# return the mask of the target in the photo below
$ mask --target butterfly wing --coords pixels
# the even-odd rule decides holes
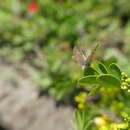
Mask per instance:
[[[74,55],[73,57],[78,64],[82,66],[84,66],[86,61],[86,52],[82,49],[76,46],[73,51]]]

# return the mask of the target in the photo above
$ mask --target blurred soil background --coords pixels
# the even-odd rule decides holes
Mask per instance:
[[[19,67],[6,64],[5,64],[1,62],[0,67],[0,119],[0,130],[72,130],[72,109],[63,105],[58,106],[57,108],[56,103],[52,98],[51,98],[43,94],[44,95],[39,95],[39,91],[35,84],[33,82],[26,70],[28,67],[25,65]]]

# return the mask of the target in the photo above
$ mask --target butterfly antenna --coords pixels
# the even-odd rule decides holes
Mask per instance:
[[[97,43],[94,47],[92,51],[92,55],[91,53],[92,57],[93,55],[96,51],[99,46],[99,43]]]
[[[97,43],[93,48],[90,55],[88,57],[86,61],[86,66],[90,65],[92,59],[94,54],[95,54],[96,51],[99,46],[99,43]]]

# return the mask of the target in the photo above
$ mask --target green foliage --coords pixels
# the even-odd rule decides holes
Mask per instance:
[[[105,124],[105,130],[111,130],[111,127],[117,129],[127,125],[128,121],[124,125],[118,124],[117,120],[122,121],[121,112],[125,112],[130,114],[129,92],[130,80],[127,75],[121,72],[126,72],[130,75],[130,69],[129,65],[130,59],[130,17],[130,4],[129,0],[77,0],[37,0],[33,2],[38,6],[38,12],[31,12],[30,7],[31,1],[23,0],[4,0],[0,5],[0,57],[7,62],[15,64],[17,62],[30,64],[33,68],[32,75],[33,79],[42,89],[46,89],[51,96],[58,100],[64,99],[69,100],[69,96],[75,91],[76,82],[78,81],[78,85],[82,87],[83,91],[91,91],[87,94],[86,103],[80,105],[80,108],[84,108],[88,110],[84,113],[83,111],[77,112],[76,116],[77,120],[77,125],[80,121],[80,126],[77,130],[101,130],[101,124]],[[72,60],[72,55],[73,47],[78,44],[82,44],[82,48],[87,48],[87,52],[89,53],[93,44],[97,43],[97,41],[103,44],[97,51],[97,60],[100,56],[101,62],[92,62],[91,66],[84,69],[83,75],[82,77],[81,70]],[[116,64],[117,62],[122,69],[122,71],[119,68]],[[110,126],[112,122],[114,122],[114,126]],[[101,123],[94,123],[98,121]],[[93,123],[91,124],[92,119]]]
[[[109,68],[110,73],[112,74],[120,80],[121,78],[121,71],[118,66],[114,63],[110,65]]]
[[[100,72],[98,72],[91,67],[85,68],[84,71],[87,72],[83,78],[79,79],[79,85],[84,86],[92,86],[90,87],[94,86],[107,87],[105,88],[110,87],[120,87],[121,83],[120,84],[121,80],[120,82],[121,78],[121,72],[119,68],[118,68],[116,64],[113,64],[113,63],[109,65],[108,69],[107,68],[104,64],[99,62],[98,64],[98,68],[96,69]],[[86,76],[86,74],[87,74],[89,75]],[[109,71],[107,70],[109,69]]]
[[[38,12],[32,13],[29,8],[31,1],[23,0],[6,0],[0,4],[0,49],[1,47],[0,55],[4,60],[10,63],[22,62],[27,62],[39,70],[38,78],[35,79],[39,86],[45,89],[47,88],[50,93],[52,93],[58,97],[63,97],[73,90],[68,88],[75,88],[74,84],[68,83],[68,79],[75,82],[80,76],[78,67],[76,67],[75,63],[71,62],[72,52],[74,46],[81,43],[83,46],[87,46],[88,52],[91,50],[91,45],[99,41],[100,41],[104,44],[104,48],[99,49],[98,55],[101,55],[102,57],[109,58],[115,56],[120,65],[123,67],[124,71],[128,71],[130,74],[129,61],[130,53],[130,49],[129,45],[130,41],[129,37],[130,31],[130,22],[129,17],[130,11],[129,4],[129,0],[116,0],[118,1],[109,0],[105,1],[101,0],[40,0],[33,1],[38,5]],[[58,96],[59,92],[58,91],[57,86],[62,88],[63,92]],[[104,68],[100,65],[102,72],[106,73]],[[96,71],[91,69],[93,71],[90,73],[97,73]],[[126,52],[129,55],[126,58]],[[88,75],[87,71],[85,71],[86,75]],[[120,49],[121,53],[118,53]],[[114,74],[113,70],[111,73]],[[36,77],[35,75],[32,77]],[[55,92],[51,92],[55,90]]]
[[[93,75],[89,75],[89,76],[84,77],[80,79],[79,78],[78,84],[82,86],[93,86],[97,85],[97,79],[96,81],[97,76]]]
[[[91,67],[85,67],[84,72],[85,77],[87,75],[95,75],[99,73],[94,69]]]
[[[76,100],[75,100],[78,104],[78,110],[74,113],[76,114],[75,118],[75,122],[77,126],[76,128],[79,130],[127,130],[130,128],[129,117],[126,113],[130,114],[129,107],[129,103],[127,103],[127,99],[128,101],[130,96],[129,92],[130,84],[130,79],[126,73],[122,72],[118,66],[114,63],[110,62],[112,63],[106,64],[109,62],[104,60],[101,64],[101,62],[97,62],[93,64],[88,68],[92,68],[94,69],[89,69],[85,68],[84,71],[88,70],[87,71],[88,76],[87,74],[86,76],[79,79],[78,83],[80,86],[84,86],[86,88],[90,88],[90,92],[85,92],[84,90],[84,96],[86,94],[85,98],[80,96],[76,97]],[[100,95],[101,97],[98,102],[99,103],[92,102],[92,99],[98,95],[99,96]],[[116,119],[120,119],[120,123],[117,123]],[[93,71],[91,70],[96,70],[97,73],[93,73]],[[82,98],[78,101],[77,99],[78,97]],[[121,121],[121,116],[125,119]],[[86,118],[90,116],[90,119]],[[91,113],[93,111],[96,113]],[[81,102],[84,101],[83,103]],[[82,105],[83,107],[80,106]]]
[[[104,65],[101,63],[99,63],[99,68],[102,73],[107,74],[108,72],[105,66],[106,65]]]
[[[97,78],[98,82],[101,87],[113,87],[111,88],[116,87],[120,87],[120,81],[112,75],[108,74],[103,74],[105,75],[102,75]]]
[[[88,112],[87,110],[83,111],[76,110],[75,113],[75,119],[74,123],[78,126],[74,126],[76,127],[76,130],[86,130],[91,129],[91,125],[93,125],[93,121],[92,123],[91,119],[94,115],[93,111],[92,113],[91,111],[91,115],[85,116],[89,113]]]

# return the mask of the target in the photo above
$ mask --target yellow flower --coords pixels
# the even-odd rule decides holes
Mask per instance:
[[[96,117],[94,120],[94,122],[98,128],[100,128],[106,126],[108,124],[107,119],[105,116],[99,116],[101,117]]]

